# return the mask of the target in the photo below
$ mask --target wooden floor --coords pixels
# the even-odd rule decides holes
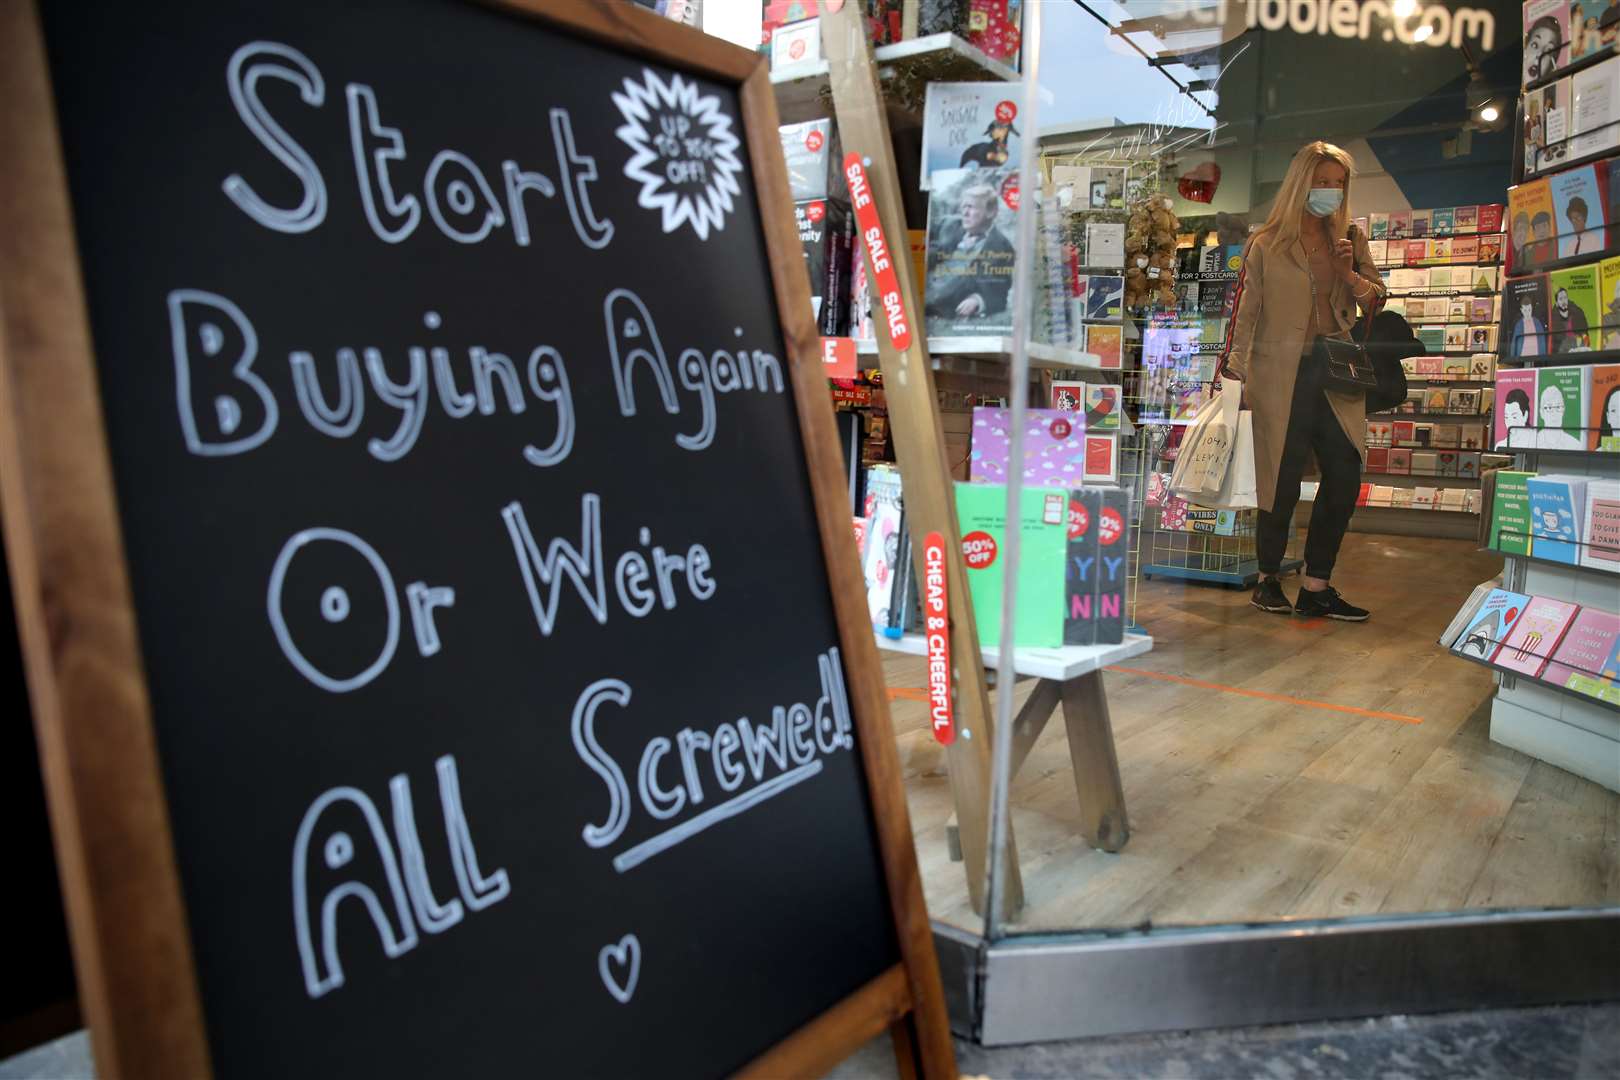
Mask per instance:
[[[1143,582],[1136,618],[1156,639],[1155,651],[1105,675],[1133,835],[1116,856],[1091,850],[1076,835],[1077,808],[1063,725],[1051,722],[1012,785],[1012,812],[1027,903],[1014,928],[1030,930],[1249,921],[1540,905],[1620,903],[1620,795],[1488,740],[1492,674],[1449,655],[1434,642],[1472,588],[1501,567],[1469,542],[1350,535],[1334,577],[1347,599],[1374,611],[1370,622],[1360,625],[1268,615],[1249,608],[1247,592],[1161,581]],[[976,931],[983,923],[969,906],[962,863],[948,861],[944,829],[951,810],[944,760],[913,691],[924,684],[922,660],[884,654],[893,712],[930,914]],[[1017,704],[1034,684],[1018,685]]]

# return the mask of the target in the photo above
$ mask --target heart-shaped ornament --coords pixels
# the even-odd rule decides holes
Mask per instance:
[[[641,958],[641,946],[635,934],[626,934],[616,943],[603,946],[599,952],[598,966],[600,976],[608,992],[622,1004],[628,1004],[634,993],[639,977]]]

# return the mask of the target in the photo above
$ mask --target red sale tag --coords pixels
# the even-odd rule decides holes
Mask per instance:
[[[840,337],[822,337],[821,342],[826,376],[831,379],[854,379],[857,373],[856,360],[856,347],[853,339]]]
[[[844,166],[859,229],[868,254],[874,282],[874,313],[885,327],[892,345],[897,350],[905,350],[911,345],[911,331],[891,253],[886,240],[860,155],[852,152],[846,155]]]
[[[923,557],[923,608],[928,678],[928,702],[934,737],[942,744],[951,744],[955,738],[952,710],[947,581],[945,558],[945,542],[941,533],[932,531],[924,538]]]

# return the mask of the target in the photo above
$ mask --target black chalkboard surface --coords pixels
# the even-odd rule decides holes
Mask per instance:
[[[43,28],[144,673],[212,1066],[221,1075],[707,1075],[738,1069],[901,961],[821,537],[737,85],[590,41],[557,24],[448,1],[41,5]]]

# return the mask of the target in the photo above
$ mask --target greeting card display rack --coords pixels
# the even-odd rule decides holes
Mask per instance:
[[[1491,739],[1620,792],[1620,706],[1496,668],[1499,688],[1491,706]],[[1594,568],[1505,553],[1503,587],[1514,592],[1613,611],[1620,607],[1620,581],[1615,574]],[[1620,479],[1620,453],[1597,450],[1560,450],[1539,448],[1514,451],[1514,469],[1610,480]],[[1518,366],[1569,366],[1620,362],[1613,351],[1566,352],[1543,358],[1507,358],[1508,342],[1499,341],[1498,368]],[[1598,60],[1590,59],[1529,84],[1520,95],[1518,118],[1521,148],[1526,99],[1544,87]],[[1546,176],[1551,172],[1527,174],[1522,154],[1514,162],[1515,184]],[[1585,157],[1569,166],[1600,160],[1614,162],[1620,155],[1612,151],[1604,158]],[[1481,509],[1490,521],[1490,506]]]
[[[1498,323],[1504,261],[1500,253],[1508,238],[1503,227],[1481,231],[1442,229],[1417,236],[1381,237],[1390,252],[1412,240],[1457,239],[1494,239],[1497,254],[1465,262],[1432,258],[1415,259],[1387,257],[1376,262],[1388,280],[1395,271],[1445,269],[1453,273],[1460,269],[1492,271],[1493,288],[1417,286],[1391,287],[1387,298],[1403,308],[1408,322],[1418,334],[1427,327],[1478,325],[1472,317],[1459,321],[1449,316],[1415,315],[1412,303],[1490,299],[1493,313],[1483,322],[1494,329]],[[1470,510],[1429,510],[1403,506],[1368,504],[1359,506],[1349,528],[1355,532],[1468,539],[1477,533],[1479,512]],[[1362,478],[1371,484],[1392,487],[1437,487],[1472,489],[1480,487],[1480,477],[1425,471],[1394,472],[1368,465]],[[1439,421],[1453,424],[1482,423],[1489,429],[1490,414],[1451,412],[1430,415],[1388,410],[1368,416],[1368,422]],[[1407,372],[1408,389],[1425,391],[1437,387],[1452,389],[1482,389],[1491,385],[1490,380]],[[1425,349],[1425,356],[1459,360],[1494,351],[1454,348]],[[1444,447],[1390,442],[1389,448],[1425,451],[1465,450],[1461,447]]]

